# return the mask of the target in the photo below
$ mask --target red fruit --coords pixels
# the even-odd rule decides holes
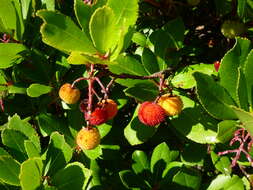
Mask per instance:
[[[218,72],[220,65],[220,61],[216,61],[212,64],[214,64],[214,67],[217,72]]]
[[[107,111],[103,108],[100,108],[99,107],[95,108],[95,109],[91,114],[89,119],[88,117],[89,121],[89,124],[94,126],[99,125],[105,123],[108,119],[106,112]]]
[[[103,101],[98,103],[98,106],[104,108],[107,114],[108,120],[113,119],[116,115],[118,111],[117,105],[114,100],[110,99],[106,99],[108,100],[103,100]]]
[[[159,124],[165,120],[165,115],[166,117],[165,111],[161,106],[155,103],[146,101],[148,102],[146,102],[142,103],[139,109],[138,116],[139,120],[144,124],[150,126],[154,126]]]

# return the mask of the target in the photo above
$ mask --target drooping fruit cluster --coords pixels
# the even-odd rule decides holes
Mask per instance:
[[[68,104],[75,104],[80,98],[80,90],[74,87],[72,87],[72,85],[68,83],[66,83],[62,85],[59,91],[59,96],[62,100]]]
[[[94,126],[103,124],[104,123],[109,120],[113,119],[116,115],[118,111],[117,104],[111,99],[106,99],[108,100],[103,100],[100,102],[98,102],[93,112],[89,115],[88,116],[86,112],[85,115],[85,119],[88,120],[89,120],[89,124]]]
[[[161,96],[158,101],[157,103],[147,101],[141,104],[141,105],[138,112],[138,117],[141,122],[146,125],[151,126],[155,126],[159,124],[165,120],[166,115],[169,116],[173,116],[179,114],[182,110],[183,106],[183,102],[179,96],[173,96],[169,94],[164,94],[166,95]]]
[[[183,107],[183,103],[180,97],[178,96],[173,96],[169,94],[165,94],[161,96],[158,101],[158,105],[159,105],[164,109],[167,116],[172,116],[177,115],[181,112]]]
[[[86,150],[90,150],[96,148],[100,143],[100,136],[99,132],[97,128],[88,126],[89,127],[82,128],[78,133],[76,138],[76,142],[79,148]]]
[[[231,39],[241,35],[244,33],[245,33],[246,29],[245,25],[243,23],[236,21],[228,20],[224,22],[221,27],[221,32],[225,37],[230,38],[231,38]]]
[[[155,126],[159,124],[165,120],[165,112],[163,108],[159,105],[153,102],[145,101],[147,102],[142,103],[139,109],[138,116],[139,120],[144,124],[150,126]]]

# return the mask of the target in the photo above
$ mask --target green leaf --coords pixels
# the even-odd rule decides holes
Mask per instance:
[[[166,143],[164,142],[158,145],[157,145],[153,151],[151,158],[150,167],[154,177],[154,181],[157,182],[161,179],[164,171],[167,166],[172,160],[171,156],[170,155],[170,150]]]
[[[17,18],[16,11],[14,5],[13,5],[11,0],[0,0],[0,4],[2,5],[0,8],[0,18],[5,29],[12,30],[16,31]]]
[[[21,54],[27,50],[25,46],[21,44],[13,43],[0,43],[0,68],[3,69],[8,68],[14,65],[20,63],[17,60],[21,58],[22,58],[22,56]]]
[[[95,149],[89,150],[83,150],[84,154],[89,158],[93,160],[94,160],[101,156],[103,153],[101,145],[97,146]]]
[[[9,121],[8,124],[8,128],[16,130],[20,132],[26,136],[36,147],[39,152],[41,151],[40,140],[38,135],[36,131],[30,123],[28,123],[28,121],[21,120],[19,116],[18,115],[14,115]]]
[[[248,101],[252,109],[253,107],[253,63],[252,65],[253,59],[253,50],[251,50],[247,57],[246,61],[245,62],[244,71],[247,87],[248,97]]]
[[[9,86],[8,87],[8,91],[9,93],[18,94],[26,94],[26,88],[23,87],[19,85],[11,85]]]
[[[217,133],[217,121],[208,115],[203,108],[194,101],[189,98],[185,96],[180,96],[183,102],[184,108],[181,113],[177,116],[173,117],[171,120],[171,122],[175,128],[177,130],[186,137],[191,140],[198,143],[204,144],[208,143],[209,144],[217,143],[219,141],[216,139]]]
[[[143,47],[146,46],[147,40],[146,36],[143,34],[139,32],[135,32],[133,35],[132,40],[133,42]]]
[[[139,106],[137,106],[137,107],[130,122],[124,130],[124,134],[126,138],[131,145],[136,145],[141,144],[145,142],[151,137],[154,135],[157,129],[158,128],[154,127],[147,126],[141,123],[138,118],[138,114]]]
[[[232,120],[225,120],[218,123],[218,129],[217,138],[221,143],[225,143],[229,141],[230,141],[233,136],[233,135],[237,128],[237,124],[238,125],[236,121]]]
[[[138,15],[138,0],[126,0],[122,1],[114,0],[108,0],[107,5],[108,6],[112,9],[115,15],[116,20],[116,24],[126,28],[131,25],[134,25],[137,19]]]
[[[2,142],[3,144],[9,148],[9,152],[16,158],[20,161],[23,161],[27,159],[26,153],[24,145],[24,141],[28,139],[27,137],[20,132],[12,129],[4,129],[1,134]]]
[[[237,96],[237,92],[238,88],[237,85],[239,76],[238,69],[239,67],[244,68],[244,65],[248,54],[251,48],[251,44],[250,40],[240,38],[236,38],[236,43],[233,48],[228,51],[225,55],[221,61],[221,64],[219,69],[220,81],[221,86],[223,86],[229,93],[232,98],[239,104],[239,100]]]
[[[181,154],[181,158],[182,162],[186,165],[193,166],[203,166],[205,157],[206,155],[206,146],[204,145],[199,144],[195,143],[190,143],[185,146],[182,153]]]
[[[226,175],[232,174],[231,173],[232,169],[231,168],[231,163],[228,157],[226,156],[219,156],[214,152],[212,150],[211,154],[211,158],[214,165],[216,169]]]
[[[82,163],[76,162],[74,162],[67,165],[62,169],[57,172],[52,178],[52,184],[58,188],[58,189],[63,190],[76,189],[76,190],[80,189],[80,190],[84,188],[85,182],[88,180],[85,178],[89,176],[86,176],[86,175],[88,171],[87,170]]]
[[[146,70],[149,74],[152,74],[159,71],[159,67],[156,56],[154,54],[150,49],[146,48],[144,48],[141,59],[142,59],[142,63],[144,66]]]
[[[2,182],[12,185],[19,186],[20,184],[18,176],[20,171],[20,164],[10,156],[6,155],[1,155],[0,158],[0,181],[4,181]]]
[[[244,190],[244,186],[243,182],[240,177],[236,176],[238,175],[233,175],[232,177],[228,175],[220,174],[222,175],[218,175],[211,183],[207,189],[208,190],[219,190],[223,189],[230,190]]]
[[[117,74],[128,74],[142,76],[147,75],[147,73],[144,68],[142,64],[139,61],[132,57],[128,56],[120,55],[117,60],[116,59],[117,64],[109,65],[109,70],[114,73]]]
[[[244,17],[246,13],[247,5],[247,0],[238,0],[237,5],[237,13],[240,18],[244,18]]]
[[[249,110],[248,97],[247,86],[245,77],[244,73],[243,73],[241,68],[239,66],[238,70],[238,74],[237,89],[237,93],[236,95],[239,101],[239,107],[247,111]]]
[[[31,6],[31,0],[21,0],[22,10],[23,19],[26,20],[28,15],[30,4]]]
[[[187,188],[195,190],[198,190],[200,187],[202,178],[200,173],[199,171],[192,168],[190,168],[182,167],[173,178],[172,181],[175,184],[179,185],[178,188],[172,188],[175,190],[182,190],[183,188],[187,189]]]
[[[249,112],[247,112],[239,108],[233,106],[232,108],[240,121],[242,122],[244,128],[252,135],[253,135],[253,115]]]
[[[122,170],[124,171],[120,171],[119,174],[121,180],[124,186],[129,189],[140,188],[144,190],[150,189],[150,187],[146,184],[145,184],[144,180],[137,175],[133,172],[130,170]]]
[[[34,84],[36,83],[32,84],[27,88],[27,95],[31,97],[38,97],[44,94],[45,94],[49,93],[52,89],[52,87],[40,84]]]
[[[142,83],[138,83],[133,86],[134,87],[126,88],[124,91],[126,95],[135,98],[137,100],[142,102],[146,101],[153,100],[158,96],[159,92],[158,87],[153,83],[143,81]]]
[[[45,0],[41,3],[43,3],[43,6],[45,6],[47,10],[52,11],[56,10],[55,9],[55,0]]]
[[[95,10],[99,7],[103,6],[106,2],[106,0],[101,0],[93,2],[93,5],[91,6],[84,3],[83,0],[75,0],[74,2],[74,6],[75,14],[79,24],[82,28],[82,29],[85,33],[85,34],[89,36],[90,39],[89,30],[89,22],[92,15]]]
[[[213,80],[211,76],[206,75],[199,72],[196,72],[192,75],[194,76],[197,83],[197,92],[198,98],[202,105],[211,116],[218,119],[235,119],[237,118],[230,106],[230,105],[234,105],[234,101],[233,100],[224,88]]]
[[[132,168],[136,174],[140,174],[144,172],[146,171],[144,170],[149,170],[149,168],[150,168],[148,159],[146,153],[142,151],[137,150],[135,151],[134,151],[132,155],[132,160],[135,162],[132,164]]]
[[[19,0],[12,0],[12,3],[15,8],[16,15],[17,17],[16,26],[16,30],[14,34],[14,38],[15,38],[20,41],[22,40],[22,38],[24,31],[25,27],[24,29],[24,23],[22,15],[21,5]]]
[[[32,141],[28,140],[25,140],[24,143],[25,149],[27,154],[29,158],[38,157],[40,156],[40,153],[36,146],[34,145]]]
[[[214,66],[211,64],[194,64],[196,65],[191,65],[183,68],[181,71],[177,72],[171,81],[174,86],[178,88],[188,89],[192,88],[196,86],[196,81],[192,75],[193,73],[199,71],[197,72],[206,73],[204,74],[210,75],[214,74]]]
[[[75,51],[81,52],[85,52],[91,54],[97,53],[96,52],[96,50],[92,44],[92,42],[90,41],[88,36],[80,30],[70,18],[60,13],[51,11],[41,10],[36,13],[36,14],[43,19],[44,23],[41,27],[42,39],[45,43],[60,50],[68,52]]]
[[[43,163],[41,158],[30,158],[21,164],[20,174],[19,179],[20,177],[20,182],[22,189],[23,190],[31,190],[38,189],[42,187],[42,177]]]
[[[50,141],[48,147],[48,149],[46,153],[46,160],[45,173],[50,176],[55,173],[60,169],[64,167],[70,160],[72,157],[72,150],[70,146],[66,143],[63,135],[61,135],[57,132],[53,132],[50,137]]]
[[[6,155],[10,155],[9,154],[6,150],[1,147],[0,148],[0,156]]]
[[[113,11],[110,7],[104,6],[105,7],[98,8],[93,14],[90,20],[89,27],[90,33],[93,43],[100,53],[107,53],[113,50],[117,44],[118,42],[117,38],[118,39],[120,35],[120,31],[116,26],[116,18]]]

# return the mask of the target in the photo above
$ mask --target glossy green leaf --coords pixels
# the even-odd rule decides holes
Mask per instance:
[[[221,61],[221,64],[219,69],[220,81],[221,86],[223,86],[228,92],[233,99],[239,104],[239,100],[237,96],[237,89],[238,91],[237,85],[239,76],[238,69],[239,67],[244,68],[244,65],[248,54],[251,48],[251,42],[245,38],[244,39],[240,38],[236,38],[236,43],[233,48],[228,51],[225,55]]]
[[[86,180],[86,176],[87,170],[82,163],[76,162],[74,162],[67,165],[62,169],[57,172],[52,178],[52,184],[57,187],[57,188],[63,190],[76,189],[83,189],[84,185],[84,183]]]
[[[22,58],[22,56],[21,54],[27,50],[25,46],[21,44],[13,43],[0,43],[0,68],[3,69],[8,68],[14,65],[20,63],[17,60]]]
[[[14,4],[13,6],[12,1],[8,0],[0,0],[0,4],[5,6],[1,6],[0,11],[0,18],[4,27],[7,29],[12,30],[16,30],[17,19],[18,19],[16,14]]]
[[[55,173],[60,169],[64,167],[70,160],[72,157],[72,148],[66,143],[63,135],[61,135],[57,132],[53,132],[50,137],[50,141],[48,147],[48,149],[46,153],[46,166],[45,172],[47,175],[51,175]]]
[[[41,3],[43,3],[43,6],[45,6],[47,10],[51,11],[55,11],[55,0],[45,0]]]
[[[11,85],[9,86],[8,87],[8,91],[9,93],[18,94],[26,94],[26,88],[23,87],[18,85]]]
[[[238,74],[237,89],[236,95],[239,101],[239,107],[247,111],[249,110],[248,96],[247,87],[246,81],[244,73],[243,73],[241,68],[239,66],[238,70]]]
[[[4,148],[0,147],[0,156],[6,155],[10,155],[9,154]]]
[[[157,182],[162,178],[162,175],[164,171],[167,166],[172,160],[171,156],[170,155],[170,150],[166,143],[164,142],[158,145],[157,145],[153,151],[151,158],[150,164],[151,172],[152,172],[154,177],[154,181]]]
[[[144,48],[142,55],[142,63],[144,66],[146,70],[149,74],[152,74],[159,71],[159,67],[156,56],[154,54],[150,49],[146,48]]]
[[[253,135],[253,115],[249,112],[247,112],[243,110],[236,107],[232,107],[232,108],[237,116],[238,118],[241,122],[242,123],[244,128],[252,135]]]
[[[31,190],[38,189],[42,187],[42,177],[43,163],[41,158],[30,158],[21,164],[20,174],[19,179],[20,177],[20,182],[22,189],[23,190]]]
[[[20,132],[26,136],[36,147],[39,152],[40,152],[41,149],[40,144],[40,140],[38,135],[36,131],[30,123],[28,123],[28,121],[21,120],[19,116],[18,115],[14,115],[9,121],[8,124],[8,128],[16,130]]]
[[[38,97],[44,94],[45,94],[49,93],[52,89],[52,87],[40,84],[34,84],[36,83],[32,84],[27,88],[27,95],[31,97]]]
[[[184,106],[183,110],[179,115],[172,118],[171,122],[175,128],[177,130],[186,137],[195,142],[203,144],[207,144],[205,143],[212,144],[218,142],[216,138],[217,134],[217,121],[208,115],[202,107],[195,102],[189,98],[185,96],[181,96]]]
[[[104,6],[105,7],[98,8],[93,14],[90,20],[89,27],[90,33],[93,43],[100,53],[108,53],[108,52],[113,50],[117,44],[120,33],[120,31],[116,26],[116,18],[113,11],[110,7]]]
[[[143,47],[146,45],[147,39],[145,35],[139,32],[135,32],[133,35],[132,40],[133,42]]]
[[[96,53],[96,49],[94,48],[92,43],[87,35],[80,30],[70,18],[60,13],[55,12],[51,11],[41,10],[36,13],[37,15],[43,19],[44,23],[41,27],[42,38],[43,42],[60,50],[64,51],[69,52],[73,51],[84,52],[92,54]]]
[[[1,134],[2,142],[3,144],[9,148],[9,151],[14,157],[15,158],[20,161],[23,161],[27,159],[26,153],[24,145],[24,141],[28,139],[27,137],[20,132],[13,129],[4,129]]]
[[[100,145],[98,146],[94,149],[90,150],[83,150],[84,154],[89,158],[94,160],[101,156],[102,156],[103,152],[102,153],[102,148]]]
[[[205,157],[206,155],[207,149],[206,151],[206,146],[204,145],[194,143],[190,143],[185,146],[182,153],[181,154],[181,160],[185,165],[194,166],[203,166]]]
[[[146,153],[142,151],[137,150],[135,151],[134,151],[132,155],[132,160],[135,162],[132,164],[132,168],[136,174],[141,174],[141,173],[146,171],[144,170],[149,170],[149,163]]]
[[[17,17],[16,24],[16,29],[14,34],[14,38],[18,40],[19,41],[23,40],[22,39],[23,34],[25,29],[24,24],[23,18],[21,5],[19,0],[12,0],[12,3],[15,8],[15,13]]]
[[[127,27],[130,25],[134,25],[137,19],[138,15],[138,0],[126,0],[122,1],[114,0],[108,0],[107,5],[108,6],[112,9],[115,15],[116,19],[116,24],[126,28]]]
[[[212,77],[205,74],[203,74],[199,72],[195,72],[193,75],[197,83],[197,93],[199,101],[209,114],[215,118],[220,119],[235,119],[237,118],[230,106],[231,105],[235,105],[233,100],[229,94],[227,93],[226,89],[214,81]]]
[[[10,156],[6,155],[1,155],[0,158],[0,180],[4,182],[5,183],[12,185],[19,186],[20,184],[18,176],[20,171],[20,164]]]
[[[218,123],[218,129],[217,138],[221,143],[225,143],[229,141],[230,141],[233,136],[235,131],[236,131],[238,123],[236,121],[232,120],[225,120]]]
[[[22,10],[23,19],[26,20],[28,15],[29,9],[31,4],[31,0],[21,0]]]
[[[40,156],[40,153],[36,146],[34,145],[32,141],[28,140],[25,140],[24,144],[26,152],[29,158],[38,157]]]
[[[173,183],[178,185],[178,187],[173,189],[178,190],[180,190],[184,188],[186,189],[187,188],[195,190],[198,190],[200,187],[202,179],[200,172],[198,170],[191,168],[182,167],[173,178],[172,181]]]
[[[231,167],[231,163],[228,157],[226,156],[219,156],[214,152],[212,150],[211,155],[211,157],[213,164],[217,170],[221,172],[226,175],[227,175],[231,174],[232,170]]]
[[[147,126],[141,123],[138,118],[138,112],[139,106],[137,106],[137,107],[130,122],[124,130],[124,134],[126,138],[131,145],[136,145],[141,144],[147,141],[148,139],[154,135],[157,129],[158,128],[154,127]]]
[[[251,50],[247,57],[246,61],[245,62],[244,71],[247,87],[248,97],[248,101],[252,109],[253,107],[253,63],[252,65],[253,59],[253,50]]]
[[[153,83],[148,82],[144,81],[143,82],[135,84],[133,87],[126,88],[124,91],[127,96],[135,98],[137,100],[142,102],[147,101],[153,100],[158,96],[159,92],[158,87]]]
[[[240,18],[244,18],[244,17],[246,13],[247,5],[247,0],[238,0],[237,5],[237,13]]]
[[[133,172],[130,170],[122,170],[124,171],[120,171],[119,174],[121,180],[124,186],[128,188],[129,189],[140,188],[144,190],[150,189],[150,187],[146,184],[145,184],[144,180],[137,175]]]
[[[219,190],[223,189],[230,190],[244,190],[244,186],[243,182],[240,177],[236,176],[238,175],[233,175],[232,177],[228,175],[220,174],[222,175],[218,175],[211,183],[207,189],[208,190]]]
[[[188,89],[192,88],[196,86],[196,81],[192,75],[193,73],[198,71],[199,72],[204,73],[210,75],[214,74],[214,66],[211,64],[194,64],[196,65],[192,65],[184,67],[181,71],[177,72],[171,81],[174,86],[178,88]]]

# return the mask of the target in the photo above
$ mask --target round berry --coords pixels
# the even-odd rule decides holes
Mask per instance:
[[[94,126],[103,124],[104,123],[108,120],[107,114],[105,109],[103,108],[98,107],[96,108],[95,109],[87,119],[89,120],[89,124]]]
[[[67,83],[63,84],[65,85],[62,85],[59,91],[59,96],[62,100],[68,104],[75,104],[80,98],[80,94],[81,94],[79,89],[72,87],[71,84]]]
[[[164,95],[160,97],[158,101],[158,105],[159,105],[164,109],[167,116],[172,116],[177,115],[182,111],[183,107],[183,103],[180,97],[178,96],[173,96],[169,94],[164,94]]]
[[[98,105],[99,106],[105,109],[107,115],[107,119],[109,120],[113,119],[116,115],[118,111],[117,105],[114,100],[110,99],[106,99],[108,100],[102,100],[102,102],[99,102]]]
[[[163,108],[155,103],[146,101],[147,102],[142,103],[139,109],[138,113],[138,117],[141,122],[146,125],[151,126],[155,126],[159,124],[165,120],[165,112]]]
[[[82,149],[86,150],[90,150],[96,148],[100,143],[100,135],[98,129],[94,127],[85,127],[87,128],[82,128],[78,133],[76,138],[76,142],[78,146]]]

